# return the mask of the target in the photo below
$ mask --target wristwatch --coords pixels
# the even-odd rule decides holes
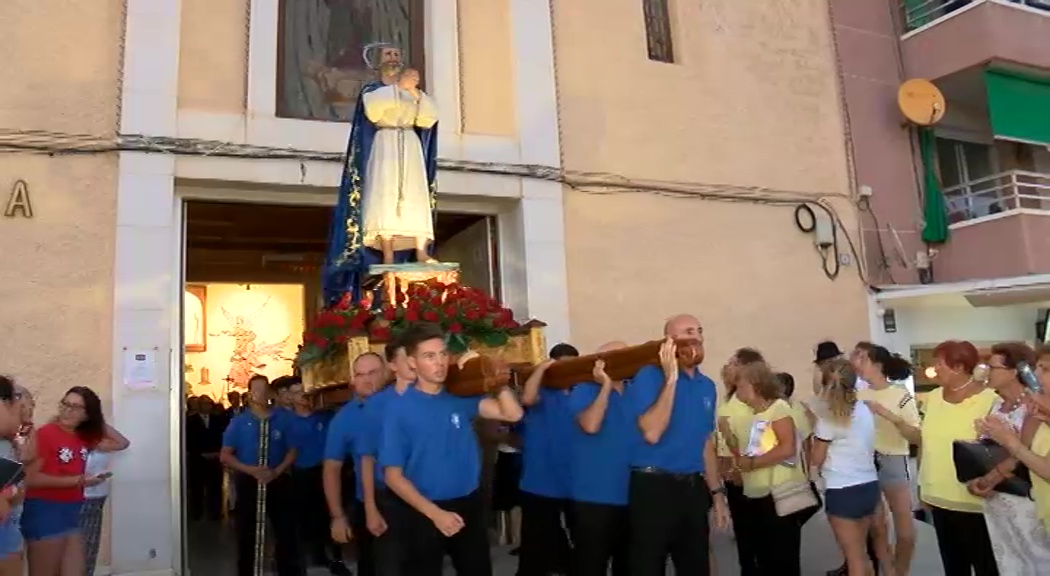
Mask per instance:
[[[725,490],[724,485],[721,485],[715,488],[709,490],[712,496],[721,495],[725,495]]]

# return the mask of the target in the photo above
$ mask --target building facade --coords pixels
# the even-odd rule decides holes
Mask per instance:
[[[0,226],[4,305],[0,310],[2,368],[39,394],[39,421],[50,417],[63,391],[75,384],[99,390],[112,421],[134,444],[116,463],[103,562],[113,574],[185,574],[181,447],[185,372],[183,296],[187,279],[187,206],[205,201],[244,205],[333,206],[347,134],[346,110],[362,78],[358,47],[367,42],[392,39],[401,44],[439,106],[439,212],[482,215],[494,222],[499,297],[521,317],[547,321],[549,342],[570,341],[586,351],[615,338],[637,343],[658,336],[665,316],[692,312],[704,320],[711,373],[737,346],[758,346],[778,365],[807,381],[813,345],[826,337],[848,342],[866,337],[872,324],[855,186],[850,169],[849,136],[829,5],[823,0],[761,5],[723,0],[694,4],[656,0],[325,1],[251,0],[100,0],[90,3],[14,0],[0,7],[5,50],[0,58],[16,80],[0,86],[0,189],[11,190]]]
[[[1041,0],[891,1],[874,3],[832,2],[835,26],[839,42],[858,186],[871,192],[861,217],[870,272],[881,291],[874,295],[873,337],[902,354],[923,362],[937,343],[947,339],[968,339],[984,347],[999,341],[1033,341],[1045,337],[1046,310],[1050,305],[1050,122],[1050,4]],[[943,119],[926,128],[907,122],[897,105],[900,84],[913,78],[931,81],[944,98]],[[926,204],[943,200],[947,226],[940,232]]]

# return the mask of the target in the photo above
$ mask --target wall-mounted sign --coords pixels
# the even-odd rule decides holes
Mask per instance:
[[[23,180],[17,180],[14,185],[9,195],[4,212],[4,216],[8,218],[14,218],[19,216],[29,219],[33,217],[33,211],[28,184]]]

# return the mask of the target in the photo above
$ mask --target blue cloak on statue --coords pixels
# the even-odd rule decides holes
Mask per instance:
[[[362,296],[362,283],[366,278],[369,266],[382,263],[381,253],[362,244],[362,214],[364,182],[368,176],[366,170],[377,128],[364,114],[363,98],[359,95],[354,111],[337,201],[329,232],[326,258],[322,274],[322,287],[326,305],[334,305],[348,292],[356,303]],[[428,129],[415,128],[422,146],[432,206],[436,206],[437,144],[437,124]],[[415,250],[395,251],[395,263],[411,262],[415,257]],[[372,82],[362,87],[361,96],[385,85],[380,82]]]

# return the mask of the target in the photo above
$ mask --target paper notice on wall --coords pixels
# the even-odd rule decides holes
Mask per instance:
[[[144,390],[156,387],[157,366],[156,359],[156,350],[141,350],[125,349],[123,361],[123,379],[125,387],[132,390]]]

